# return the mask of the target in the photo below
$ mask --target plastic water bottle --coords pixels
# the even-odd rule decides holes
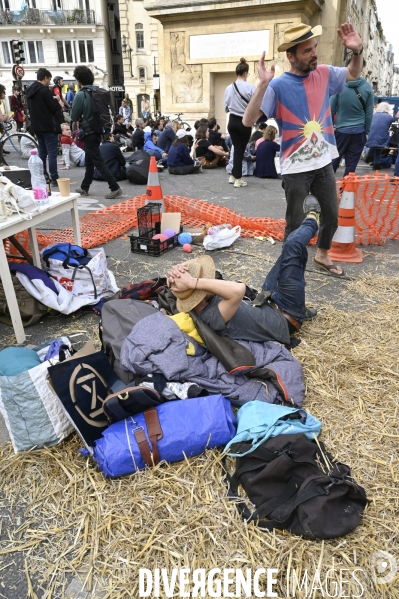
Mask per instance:
[[[225,229],[231,229],[232,227],[232,225],[228,224],[223,224],[221,225],[217,225],[211,226],[208,230],[208,235],[214,235]]]
[[[46,180],[44,174],[43,166],[43,162],[37,154],[37,150],[31,150],[31,155],[28,162],[28,167],[30,171],[31,175],[31,183],[33,192],[33,196],[35,200],[39,201],[40,205],[46,204],[49,202],[47,186]]]

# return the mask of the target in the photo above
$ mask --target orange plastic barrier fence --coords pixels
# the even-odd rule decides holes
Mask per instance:
[[[372,244],[383,245],[387,239],[399,239],[399,179],[392,183],[392,175],[376,174],[363,176],[349,175],[355,183],[356,196],[355,209],[356,241],[361,244]],[[207,202],[179,196],[164,196],[164,197],[166,212],[182,212],[182,223],[187,226],[200,226],[208,222],[215,224],[229,223],[242,226],[242,237],[270,236],[277,240],[283,240],[285,220],[265,217],[246,217],[228,208]],[[137,225],[137,209],[145,204],[146,194],[131,199],[85,215],[80,222],[83,247],[90,248],[99,246],[118,237]],[[37,233],[40,249],[51,243],[73,242],[73,228],[66,228],[60,231],[54,230],[47,234]],[[29,252],[28,232],[24,231],[15,237]],[[6,251],[9,256],[18,256],[18,251],[6,240]],[[343,186],[346,179],[337,182],[338,192]]]

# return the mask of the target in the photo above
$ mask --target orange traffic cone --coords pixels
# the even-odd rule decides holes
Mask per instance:
[[[363,261],[362,250],[356,247],[355,242],[355,175],[350,174],[343,180],[343,190],[339,207],[338,218],[338,227],[332,241],[332,247],[328,253],[331,259],[340,262],[360,263]]]
[[[150,164],[149,169],[147,186],[146,193],[146,198],[145,205],[151,202],[160,204],[160,213],[164,212],[165,210],[163,195],[159,180],[156,158],[153,155],[150,160]]]

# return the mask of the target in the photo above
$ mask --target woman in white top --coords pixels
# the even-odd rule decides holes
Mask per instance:
[[[249,73],[249,66],[245,58],[241,58],[239,63],[236,68],[236,73],[237,77],[236,81],[228,86],[225,91],[224,100],[226,112],[230,113],[228,125],[228,129],[234,148],[234,160],[232,172],[228,183],[234,183],[234,187],[242,187],[248,185],[242,178],[242,162],[245,150],[251,135],[251,127],[244,126],[242,122],[242,118],[249,102],[255,90],[254,86],[246,81]]]

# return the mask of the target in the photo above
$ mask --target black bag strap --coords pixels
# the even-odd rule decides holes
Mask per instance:
[[[249,103],[249,99],[246,99],[240,92],[237,85],[236,86],[236,82],[233,82],[233,85],[236,91],[243,101],[247,104]]]
[[[355,92],[355,93],[361,104],[365,113],[366,113],[366,106],[365,102],[363,98],[358,90],[358,89],[360,85],[352,88]]]
[[[88,266],[82,265],[78,267],[74,267],[74,270],[72,276],[72,282],[74,282],[76,275],[77,270],[81,270],[84,269],[88,270],[89,273],[92,281],[94,292],[94,296],[96,300],[97,298],[97,290],[94,280],[92,272]]]

